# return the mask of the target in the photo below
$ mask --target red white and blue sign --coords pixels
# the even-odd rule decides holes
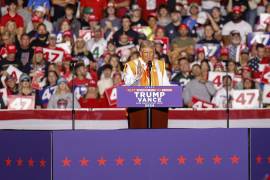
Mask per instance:
[[[117,87],[117,107],[182,107],[183,105],[182,94],[182,88],[179,86],[121,86]]]

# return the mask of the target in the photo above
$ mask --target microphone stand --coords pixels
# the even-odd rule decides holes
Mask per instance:
[[[151,107],[148,107],[147,110],[147,127],[148,129],[152,129],[152,120]],[[149,85],[151,88],[151,73],[152,63],[153,62],[149,61],[147,63],[148,73],[149,81]]]
[[[75,91],[74,86],[74,81],[75,65],[76,61],[71,61],[72,73],[72,85],[71,83],[72,87],[72,130],[75,130],[75,100],[74,89]]]
[[[228,75],[228,61],[225,61],[226,71],[226,82],[227,80],[226,85],[226,108],[227,122],[226,120],[227,124],[227,128],[231,127],[230,126],[230,121],[229,123],[230,117],[230,113],[229,100],[230,102],[229,93],[228,78],[227,79]]]

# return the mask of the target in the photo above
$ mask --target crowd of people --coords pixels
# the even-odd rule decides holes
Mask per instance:
[[[266,85],[270,83],[270,63],[270,0],[80,0],[0,0],[1,13],[0,30],[0,64],[1,90],[0,103],[1,109],[8,108],[11,100],[17,97],[30,96],[34,97],[35,108],[101,108],[116,107],[113,88],[124,84],[125,64],[130,61],[140,57],[139,46],[142,41],[147,40],[153,41],[155,45],[155,58],[165,62],[167,75],[171,84],[183,87],[183,99],[185,107],[193,107],[195,98],[200,101],[222,108],[230,106],[233,99],[231,94],[233,90],[257,89],[262,103],[262,95]]]

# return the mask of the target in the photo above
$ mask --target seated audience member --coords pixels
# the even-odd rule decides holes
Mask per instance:
[[[101,96],[102,98],[104,95],[103,96],[105,89],[109,88],[113,86],[113,81],[111,77],[112,77],[112,66],[110,64],[106,64],[100,68],[102,68],[102,70],[101,79],[98,81],[97,86],[98,84],[99,93]]]
[[[35,92],[32,87],[31,83],[31,79],[30,76],[24,73],[24,75],[23,73],[20,77],[19,84],[19,90],[18,95],[23,96],[35,96]]]
[[[193,103],[192,102],[192,97],[195,97],[201,100],[203,100],[207,102],[211,102],[212,97],[215,95],[216,91],[216,90],[212,82],[206,81],[208,80],[203,79],[200,65],[195,64],[192,68],[192,74],[194,77],[195,78],[188,83],[187,84],[183,91],[184,104],[188,107],[192,107]]]

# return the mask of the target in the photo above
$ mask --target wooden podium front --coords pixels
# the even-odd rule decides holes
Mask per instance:
[[[147,108],[128,108],[128,124],[130,129],[146,129],[147,127]],[[167,128],[168,126],[168,108],[151,108],[152,120],[152,128],[157,129],[163,128]]]

